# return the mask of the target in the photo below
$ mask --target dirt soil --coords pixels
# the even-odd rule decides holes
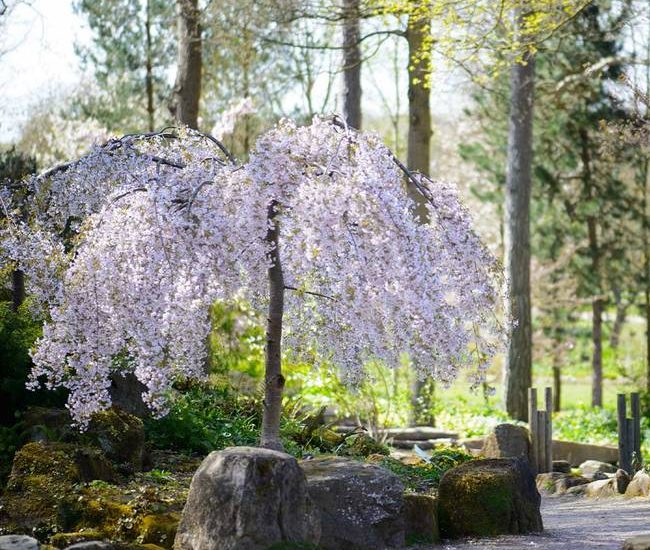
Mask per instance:
[[[439,550],[516,550],[525,549],[564,550],[620,550],[625,539],[632,536],[642,534],[650,534],[650,500],[646,498],[627,499],[619,498],[611,498],[596,500],[572,497],[545,497],[542,502],[542,513],[545,531],[539,535],[499,537],[492,539],[470,540],[460,542],[448,543],[433,547],[422,547],[422,550],[429,548]]]

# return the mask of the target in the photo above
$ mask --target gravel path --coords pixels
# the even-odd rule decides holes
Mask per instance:
[[[514,550],[525,549],[564,550],[620,550],[625,539],[631,536],[650,532],[650,500],[642,498],[626,500],[620,498],[614,499],[591,500],[572,497],[549,497],[542,500],[542,513],[545,531],[540,535],[499,537],[494,539],[469,540],[462,543],[444,544],[432,548],[450,550]]]

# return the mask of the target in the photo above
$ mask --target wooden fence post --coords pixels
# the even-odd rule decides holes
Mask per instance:
[[[640,439],[640,402],[638,393],[631,393],[630,398],[631,411],[632,418],[627,418],[626,394],[617,394],[617,408],[618,430],[619,440],[618,444],[619,452],[619,467],[628,473],[633,474],[636,468],[642,461]]]
[[[552,399],[552,391],[550,387],[546,387],[545,392],[544,409],[538,411],[537,404],[537,389],[533,388],[529,388],[529,427],[531,434],[532,449],[531,450],[531,466],[535,473],[542,473],[552,471],[552,413],[553,406]]]

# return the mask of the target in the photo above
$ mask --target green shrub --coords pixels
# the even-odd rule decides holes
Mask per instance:
[[[407,490],[420,493],[428,492],[438,487],[440,480],[445,472],[463,463],[475,458],[460,448],[448,447],[432,451],[430,463],[413,464],[405,464],[398,460],[388,457],[383,458],[377,463],[396,474],[401,480]]]

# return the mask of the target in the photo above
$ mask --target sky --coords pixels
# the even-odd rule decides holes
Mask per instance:
[[[31,0],[28,5],[20,4],[11,15],[8,25],[0,30],[0,47],[12,49],[0,58],[0,143],[11,141],[17,137],[20,125],[26,118],[30,106],[52,95],[72,88],[80,81],[82,74],[74,49],[75,40],[84,42],[89,40],[90,32],[81,18],[74,14],[71,0]]]

